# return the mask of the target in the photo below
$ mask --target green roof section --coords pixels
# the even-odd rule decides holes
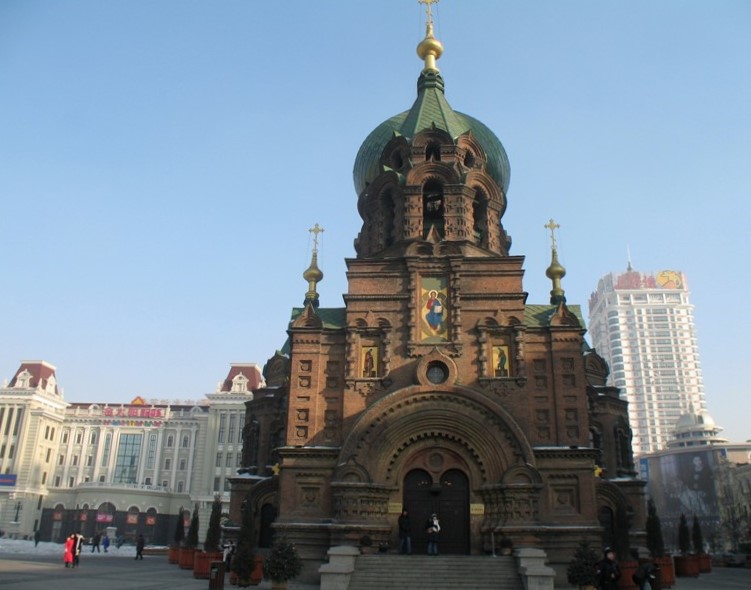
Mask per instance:
[[[549,327],[551,318],[559,307],[557,305],[541,304],[527,304],[525,307],[525,320],[524,322],[527,327],[536,327],[540,328]],[[325,329],[341,329],[346,328],[346,308],[319,308],[314,311],[320,318]],[[586,326],[580,305],[566,305],[567,309],[578,319],[584,329]],[[305,308],[300,307],[292,309],[290,324],[296,320],[303,312]]]
[[[315,310],[316,315],[320,318],[324,328],[327,329],[341,329],[346,327],[346,308],[320,308],[320,307]],[[301,315],[305,309],[304,307],[297,307],[292,309],[290,324],[296,320]]]
[[[500,141],[487,126],[470,116],[453,110],[445,98],[443,80],[438,72],[423,72],[418,81],[418,95],[411,109],[388,119],[375,128],[366,138],[356,156],[353,173],[354,184],[358,195],[381,173],[380,158],[383,150],[395,134],[404,136],[409,141],[418,133],[433,126],[445,131],[455,140],[470,130],[485,152],[487,159],[487,172],[507,193],[510,177],[510,166],[507,155]]]
[[[558,308],[558,305],[543,305],[527,304],[525,307],[525,317],[524,324],[528,327],[544,328],[550,326],[550,320]],[[580,305],[568,305],[567,303],[566,308],[577,317],[582,328],[585,328],[586,326]]]

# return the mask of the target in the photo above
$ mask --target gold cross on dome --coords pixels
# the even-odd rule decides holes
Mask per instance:
[[[548,223],[543,226],[548,229],[549,229],[551,234],[552,248],[554,250],[557,248],[554,230],[560,228],[560,225],[554,222],[555,221],[551,218]]]
[[[439,0],[418,0],[418,3],[426,5],[427,23],[432,25],[432,5],[437,4]]]
[[[320,227],[318,223],[316,223],[314,227],[308,230],[312,233],[314,234],[314,251],[317,252],[318,250],[318,234],[325,232],[324,228]]]

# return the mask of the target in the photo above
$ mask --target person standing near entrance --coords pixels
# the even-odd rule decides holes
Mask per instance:
[[[595,586],[599,590],[616,590],[618,585],[618,580],[621,576],[621,572],[615,559],[615,552],[609,547],[604,548],[604,558],[596,564]]]
[[[426,531],[428,540],[427,551],[428,555],[438,555],[438,543],[440,530],[441,530],[439,521],[437,514],[433,513],[426,523]]]
[[[404,508],[398,520],[400,545],[400,553],[403,554],[411,555],[412,551],[411,542],[411,527],[409,515],[407,510]]]

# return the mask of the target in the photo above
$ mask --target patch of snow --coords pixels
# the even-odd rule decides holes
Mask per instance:
[[[0,539],[0,555],[16,554],[33,555],[58,555],[62,561],[64,550],[64,546],[62,543],[40,542],[35,548],[33,540],[23,540],[9,539],[4,537]],[[111,544],[106,554],[102,548],[100,553],[96,552],[92,553],[90,545],[84,545],[81,555],[81,559],[84,560],[90,557],[96,558],[102,556],[110,556],[135,557],[135,546],[123,544],[119,549],[113,544]]]

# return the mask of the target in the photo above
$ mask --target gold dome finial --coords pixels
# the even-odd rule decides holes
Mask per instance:
[[[432,5],[440,0],[418,0],[418,3],[425,4],[427,18],[425,39],[418,44],[417,49],[417,54],[425,63],[424,71],[439,71],[436,65],[436,60],[439,59],[443,52],[443,45],[434,37],[433,30],[433,24]]]
[[[317,223],[308,231],[314,234],[314,242],[311,263],[309,267],[303,272],[303,277],[308,283],[308,290],[306,294],[304,304],[311,303],[314,307],[318,307],[318,302],[319,296],[316,289],[318,283],[323,279],[323,272],[319,269],[317,264],[318,248],[318,235],[326,230]]]
[[[550,292],[551,297],[550,300],[551,304],[556,305],[561,302],[565,302],[565,292],[561,285],[561,280],[566,274],[566,269],[558,262],[557,247],[554,230],[561,227],[551,218],[548,223],[543,226],[550,230],[551,238],[551,247],[552,253],[550,266],[546,269],[546,276],[551,279],[553,288]]]

